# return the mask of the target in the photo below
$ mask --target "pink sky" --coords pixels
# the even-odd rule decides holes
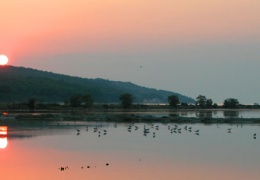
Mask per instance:
[[[35,1],[29,0],[18,1],[12,0],[5,0],[1,3],[0,12],[1,10],[0,29],[1,27],[0,44],[0,52],[16,57],[22,55],[41,53],[54,54],[68,52],[90,52],[130,50],[140,48],[149,50],[149,45],[160,46],[177,45],[183,42],[188,43],[228,41],[243,41],[247,39],[259,38],[260,18],[260,1],[254,0],[231,0],[227,1],[219,0],[165,0],[161,1],[155,0],[126,0],[122,1],[114,0],[92,0],[88,1],[76,0],[63,0],[49,1],[39,0]],[[20,60],[13,59],[13,64]]]
[[[250,57],[243,60],[254,60],[260,58],[256,48],[260,41],[260,0],[254,0],[149,0],[87,0],[56,0],[52,1],[40,0],[2,0],[0,8],[0,54],[5,54],[9,57],[11,65],[29,67],[85,77],[98,77],[116,80],[130,81],[142,85],[170,90],[177,90],[193,96],[191,92],[185,92],[185,86],[179,89],[165,85],[153,83],[144,84],[136,76],[118,71],[116,76],[108,73],[113,70],[109,65],[114,64],[107,59],[115,59],[121,63],[138,63],[143,60],[149,65],[153,66],[155,62],[163,63],[173,58],[180,49],[185,55],[194,53],[200,57],[210,53],[209,47],[214,47],[215,57],[219,54],[226,54],[224,46],[242,54],[225,58],[219,58],[223,62],[246,55],[253,48],[254,55],[250,52]],[[96,65],[91,68],[88,74],[80,70],[84,62],[89,66],[98,62],[100,63],[107,62],[108,69],[101,69],[103,73],[91,71]],[[215,61],[209,58],[191,59],[181,55],[172,63],[187,63],[198,60],[209,63]],[[75,69],[67,70],[72,67],[71,62],[64,57],[81,55],[81,59],[74,59]],[[97,59],[88,58],[89,54],[94,55],[111,56]],[[63,67],[53,68],[53,64],[63,61],[68,63],[63,63]],[[128,58],[137,55],[141,55],[138,59]],[[248,50],[241,52],[246,44]],[[192,51],[195,47],[203,50]],[[154,52],[158,56],[157,59],[150,57],[155,57]],[[179,83],[178,88],[184,85]],[[116,77],[126,77],[118,79]]]

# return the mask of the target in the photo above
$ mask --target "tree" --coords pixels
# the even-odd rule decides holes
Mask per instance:
[[[73,107],[78,107],[82,106],[88,108],[92,106],[94,102],[94,101],[91,95],[90,94],[87,94],[83,95],[75,95],[71,96],[70,101],[70,105]]]
[[[179,99],[177,95],[170,95],[172,96],[168,96],[168,101],[169,105],[173,107],[177,107],[177,103],[178,105],[180,103]]]
[[[133,100],[133,95],[128,93],[127,93],[120,95],[119,100],[120,98],[121,104],[124,108],[128,108],[132,106]]]
[[[206,106],[208,107],[212,107],[213,103],[212,99],[207,99],[206,102]]]
[[[91,95],[89,94],[85,94],[87,95],[82,96],[82,102],[84,107],[88,108],[93,106],[94,101]]]
[[[30,110],[30,111],[34,111],[35,107],[35,99],[34,98],[30,98],[28,101],[28,106]]]
[[[81,95],[73,95],[72,97],[71,95],[70,101],[70,105],[73,107],[79,107],[80,106],[82,102],[82,98]]]
[[[214,103],[213,106],[213,108],[218,108],[218,107],[217,103]]]
[[[237,108],[237,107],[239,103],[240,102],[236,99],[232,98],[227,98],[229,99],[225,99],[223,104],[224,108]]]
[[[207,102],[206,96],[200,95],[196,98],[197,102],[196,100],[196,105],[198,105],[200,107],[205,107],[206,105],[206,100]]]

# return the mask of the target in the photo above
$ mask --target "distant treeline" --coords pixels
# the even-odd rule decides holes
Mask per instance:
[[[195,104],[183,103],[171,104],[171,102],[164,104],[141,104],[132,102],[133,98],[129,93],[130,97],[131,98],[123,96],[127,94],[123,94],[117,98],[121,99],[120,103],[95,103],[90,95],[88,94],[82,96],[71,96],[70,101],[66,102],[58,103],[46,103],[38,102],[34,98],[30,98],[27,102],[7,103],[0,103],[0,111],[4,112],[6,110],[32,111],[43,110],[51,111],[54,110],[81,110],[85,111],[94,110],[92,111],[99,110],[117,110],[121,109],[128,110],[161,110],[165,109],[172,110],[172,109],[179,110],[183,109],[198,110],[223,109],[260,109],[260,105],[257,104],[253,105],[245,105],[237,103],[238,101],[235,99],[229,98],[225,100],[223,105],[212,104],[202,105],[197,100]],[[229,104],[229,100],[237,102],[234,104]],[[171,95],[174,96],[176,95]]]

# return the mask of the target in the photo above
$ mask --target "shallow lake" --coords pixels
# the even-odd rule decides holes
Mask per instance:
[[[201,124],[127,123],[83,122],[79,121],[68,122],[66,125],[48,124],[43,124],[35,126],[24,125],[14,126],[0,126],[0,167],[1,179],[10,180],[22,179],[31,180],[61,179],[64,180],[78,179],[107,180],[137,180],[141,179],[158,180],[158,179],[169,180],[175,179],[182,180],[190,179],[197,180],[205,179],[210,180],[229,179],[260,179],[260,155],[259,157],[260,144],[258,136],[260,136],[260,126],[255,124],[242,125],[240,124],[213,124],[209,125]]]

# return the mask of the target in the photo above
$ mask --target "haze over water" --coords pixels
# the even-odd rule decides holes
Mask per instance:
[[[260,125],[224,124],[213,124],[207,125],[203,124],[149,123],[116,123],[67,121],[64,125],[55,123],[52,125],[43,124],[37,127],[34,126],[8,127],[8,144],[6,148],[0,150],[1,179],[25,179],[29,180],[40,179],[76,179],[115,180],[150,179],[155,180],[162,179],[166,180],[177,179],[183,180],[188,179],[193,179],[197,180],[206,179],[214,180],[225,179],[246,179],[255,180],[260,178],[260,157],[258,156],[260,145],[258,137],[260,133]],[[253,133],[257,133],[255,138]]]

